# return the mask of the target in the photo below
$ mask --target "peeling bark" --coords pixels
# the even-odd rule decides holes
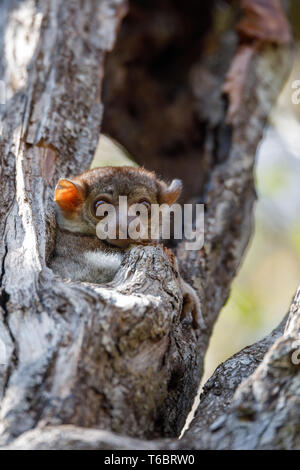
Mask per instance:
[[[112,49],[121,20],[126,12],[126,2],[121,0],[81,1],[47,0],[43,2],[25,0],[0,3],[6,28],[2,30],[0,71],[8,86],[8,101],[0,113],[3,126],[0,145],[1,170],[0,213],[0,339],[6,346],[8,361],[0,370],[0,443],[7,448],[221,448],[298,446],[299,430],[294,419],[291,434],[272,434],[276,408],[285,402],[286,412],[279,414],[282,428],[298,403],[298,375],[288,361],[292,341],[299,335],[297,299],[289,319],[289,327],[263,358],[278,332],[263,342],[244,351],[224,365],[223,395],[215,401],[208,390],[190,429],[181,441],[174,439],[144,440],[178,435],[190,409],[202,375],[204,357],[215,320],[229,293],[230,285],[241,261],[251,233],[254,199],[253,170],[255,154],[268,114],[288,70],[290,45],[285,41],[276,46],[269,37],[249,58],[233,119],[229,121],[222,90],[226,75],[238,53],[238,37],[234,32],[237,10],[232,7],[225,29],[218,33],[210,22],[200,28],[195,48],[186,63],[180,85],[176,90],[173,111],[160,100],[161,94],[139,115],[140,127],[127,120],[127,110],[123,100],[131,75],[124,77],[118,63],[120,42],[104,68],[105,53]],[[55,242],[55,221],[52,198],[54,184],[59,177],[77,174],[88,167],[94,153],[102,119],[101,89],[104,70],[108,81],[115,70],[119,72],[111,83],[113,92],[118,79],[122,86],[115,103],[104,97],[107,112],[119,116],[118,128],[133,136],[131,146],[141,140],[141,159],[155,169],[158,161],[145,151],[148,141],[152,152],[161,138],[161,132],[144,118],[149,111],[164,112],[167,120],[181,109],[191,126],[184,138],[206,131],[194,146],[186,177],[187,187],[196,168],[202,175],[188,195],[206,203],[205,246],[199,251],[185,251],[183,240],[175,247],[181,271],[198,291],[207,327],[206,331],[194,330],[189,322],[181,321],[182,298],[175,270],[160,246],[136,247],[129,252],[113,282],[104,286],[64,281],[54,276],[46,262]],[[125,24],[124,55],[137,51],[126,35],[127,27],[142,28],[141,18],[151,22],[155,9],[138,7],[134,0]],[[199,24],[182,4],[173,19],[181,12],[195,33]],[[179,98],[181,88],[191,70],[193,77],[191,89]],[[183,121],[170,119],[170,131],[181,133]],[[202,2],[209,18],[213,18],[215,2]],[[233,385],[229,383],[232,364],[240,371]],[[178,36],[165,34],[165,44],[178,44]],[[164,73],[157,81],[157,89],[168,89]],[[146,104],[137,92],[133,100],[138,108]],[[148,60],[140,72],[143,80],[150,71]],[[20,41],[26,53],[20,63],[18,48]],[[189,151],[183,147],[181,164],[173,167],[177,172]],[[163,170],[167,167],[161,152],[157,154]],[[286,390],[290,385],[295,393],[287,397]],[[8,55],[7,37],[14,54]],[[269,425],[267,438],[263,431],[265,422]],[[192,47],[195,37],[191,33],[188,44]],[[218,421],[224,414],[229,416],[225,423]],[[250,361],[248,370],[244,369],[245,357]],[[216,57],[221,54],[225,61],[220,64]],[[109,118],[105,118],[105,127],[110,129]],[[173,67],[183,65],[174,58]],[[171,4],[164,2],[165,13]],[[157,36],[150,27],[153,41]],[[162,37],[154,46],[160,48]],[[213,37],[212,54],[208,52]],[[244,380],[258,365],[256,372]],[[29,29],[35,33],[28,39]],[[250,435],[243,440],[240,433]]]

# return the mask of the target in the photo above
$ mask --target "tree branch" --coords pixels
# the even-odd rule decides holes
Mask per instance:
[[[8,101],[1,115],[3,126],[0,145],[1,171],[0,214],[0,339],[6,346],[8,363],[0,369],[0,445],[43,447],[59,448],[127,448],[131,446],[162,448],[239,446],[241,442],[237,436],[241,425],[235,405],[243,417],[248,414],[238,403],[242,394],[247,396],[254,427],[258,404],[251,378],[238,389],[228,423],[200,436],[192,434],[198,425],[196,420],[184,440],[146,441],[117,436],[114,432],[134,437],[149,438],[178,435],[193,401],[203,371],[203,359],[215,320],[228,295],[231,282],[240,263],[251,232],[252,210],[254,201],[253,176],[254,155],[269,111],[276,98],[288,68],[290,47],[285,42],[277,47],[263,42],[241,61],[247,69],[233,115],[222,106],[222,88],[226,72],[212,66],[218,54],[224,54],[228,66],[233,59],[236,46],[236,35],[232,33],[233,22],[218,38],[217,54],[199,63],[198,74],[210,79],[194,81],[194,95],[198,118],[202,114],[208,130],[204,142],[206,170],[198,195],[204,195],[207,207],[205,248],[194,252],[186,252],[182,242],[177,249],[181,270],[199,292],[207,325],[206,332],[195,331],[189,323],[180,321],[182,301],[177,275],[160,246],[136,247],[129,252],[113,282],[104,286],[69,282],[56,278],[47,266],[47,257],[53,248],[56,227],[52,200],[53,186],[59,177],[78,173],[88,167],[95,150],[102,117],[101,90],[105,53],[112,48],[118,27],[127,7],[122,0],[56,1],[24,2],[4,2],[2,6],[6,27],[2,32],[0,70],[8,88]],[[272,351],[264,359],[255,380],[263,381],[263,370],[274,369]],[[285,367],[285,383],[295,387],[293,368]],[[273,418],[267,404],[261,401],[262,415]],[[246,445],[261,446],[263,442],[250,437]],[[202,107],[203,100],[210,95],[214,105]],[[282,390],[291,414],[294,402],[285,396]],[[18,53],[19,43],[23,45],[21,63]],[[231,88],[225,87],[226,95],[232,100]],[[14,53],[7,55],[7,39]],[[228,413],[229,407],[220,405],[220,411]],[[290,335],[280,340],[286,345]],[[217,410],[207,421],[220,414]],[[241,56],[238,48],[235,64]]]

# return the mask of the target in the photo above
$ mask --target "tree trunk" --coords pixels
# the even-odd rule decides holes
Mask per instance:
[[[224,303],[250,237],[255,196],[253,181],[254,156],[269,112],[289,68],[291,39],[288,24],[277,0],[267,0],[263,9],[257,7],[257,0],[242,0],[244,15],[235,34],[238,7],[227,6],[225,27],[220,31],[212,21],[196,22],[194,2],[154,3],[132,1],[115,49],[104,68],[105,53],[112,49],[127,4],[122,0],[72,0],[18,1],[0,3],[2,16],[0,72],[7,88],[7,103],[2,107],[0,221],[1,298],[0,339],[6,348],[6,362],[0,368],[0,444],[12,448],[181,448],[299,447],[299,372],[290,360],[293,341],[299,338],[299,316],[297,298],[284,336],[280,329],[259,345],[248,348],[222,366],[205,388],[204,397],[190,429],[182,441],[161,438],[178,436],[193,402],[203,371],[203,361],[214,323]],[[205,331],[195,330],[189,322],[181,322],[182,299],[176,273],[160,246],[136,247],[130,251],[113,282],[105,286],[69,282],[58,279],[46,265],[54,245],[56,229],[53,202],[53,188],[58,178],[77,174],[88,167],[95,151],[102,118],[101,89],[105,71],[104,101],[106,113],[103,126],[150,168],[182,176],[181,167],[188,189],[185,197],[206,202],[205,245],[200,251],[185,251],[183,241],[175,247],[182,273],[199,293],[206,325]],[[220,13],[215,2],[203,2],[204,18],[211,19]],[[171,13],[169,27],[155,29],[155,20],[165,22]],[[185,59],[177,57],[179,44],[186,44]],[[145,53],[144,31],[148,31],[149,54]],[[169,78],[174,73],[179,75],[172,90]],[[236,372],[234,384],[230,378],[233,367]],[[163,123],[169,124],[162,136]],[[278,413],[283,402],[287,408]],[[200,175],[195,182],[195,170]],[[254,374],[241,383],[255,369]]]

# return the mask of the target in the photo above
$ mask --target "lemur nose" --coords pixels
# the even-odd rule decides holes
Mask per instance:
[[[130,238],[129,236],[128,229],[130,224],[134,219],[135,221],[136,216],[127,216],[127,224],[123,222],[121,224],[119,218],[117,215],[116,226],[116,235],[117,239],[121,239],[127,237],[125,238]]]

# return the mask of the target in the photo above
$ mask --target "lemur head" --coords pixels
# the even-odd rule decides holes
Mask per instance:
[[[113,167],[109,166],[96,168],[87,171],[71,179],[60,179],[55,190],[55,198],[58,208],[58,222],[60,227],[69,231],[89,235],[96,235],[96,227],[101,219],[97,214],[97,209],[103,204],[110,204],[114,206],[118,215],[119,211],[119,196],[127,196],[128,207],[134,204],[143,204],[147,209],[150,217],[151,204],[166,204],[171,205],[175,203],[181,193],[182,185],[181,181],[176,179],[169,185],[156,177],[155,173],[144,169],[127,166],[121,167]],[[129,237],[125,240],[119,238],[119,220],[117,216],[116,223],[116,239],[105,240],[112,245],[123,247],[128,246],[132,241]]]

